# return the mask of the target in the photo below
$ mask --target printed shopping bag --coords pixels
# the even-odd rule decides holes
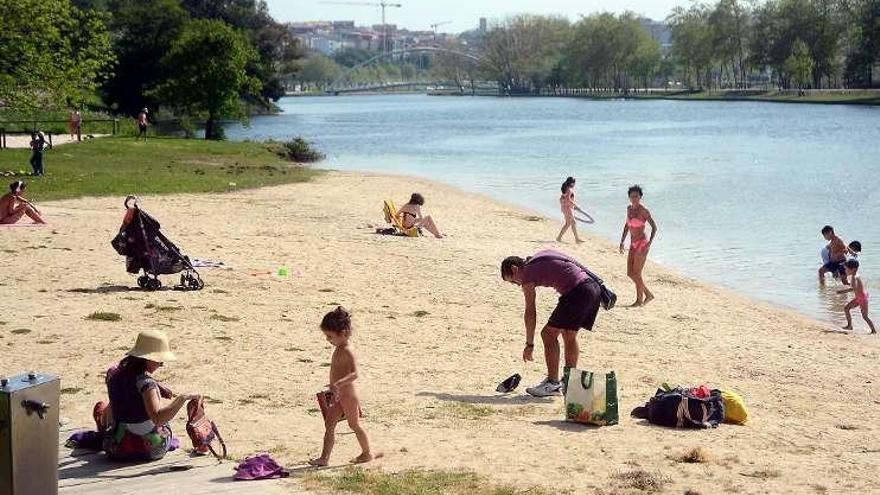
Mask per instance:
[[[615,372],[597,373],[575,369],[567,369],[563,380],[566,414],[566,420],[576,422],[601,426],[617,424],[619,419],[618,409],[617,382]]]

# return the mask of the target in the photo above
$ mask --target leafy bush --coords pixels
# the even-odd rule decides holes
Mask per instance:
[[[310,163],[323,160],[326,156],[319,150],[315,148],[313,144],[301,137],[296,137],[288,141],[281,143],[273,141],[268,141],[268,146],[269,150],[283,158],[292,161],[300,163]]]

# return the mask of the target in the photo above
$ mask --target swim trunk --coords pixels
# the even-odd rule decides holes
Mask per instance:
[[[845,276],[846,274],[844,263],[844,261],[830,261],[821,267],[827,272],[832,273],[836,277],[841,276]]]
[[[601,298],[600,286],[592,279],[588,279],[577,286],[564,295],[560,297],[557,306],[549,318],[548,325],[557,328],[576,331],[582,328],[592,330],[599,309]]]

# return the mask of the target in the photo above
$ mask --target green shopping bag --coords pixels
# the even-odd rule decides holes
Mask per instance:
[[[596,373],[575,369],[567,369],[563,378],[563,389],[565,398],[566,420],[575,422],[602,426],[618,424],[619,419],[616,375],[613,371],[606,374]]]

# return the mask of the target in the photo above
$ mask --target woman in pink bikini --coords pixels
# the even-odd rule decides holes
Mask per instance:
[[[574,190],[576,182],[574,177],[568,177],[561,187],[560,205],[564,220],[564,224],[556,239],[557,243],[562,241],[562,237],[570,227],[578,244],[585,242],[580,239],[577,230],[576,221],[579,220],[585,223],[594,223],[594,219],[582,209],[579,206],[575,201],[575,194]],[[584,215],[586,219],[579,218],[574,215],[575,210]]]
[[[635,185],[629,188],[628,193],[631,204],[627,208],[627,218],[624,225],[619,250],[622,255],[624,251],[624,242],[628,232],[631,240],[627,263],[627,275],[636,284],[636,300],[632,306],[636,307],[644,305],[653,300],[654,296],[646,286],[642,276],[642,273],[650,247],[657,233],[657,226],[649,211],[641,202],[643,191],[640,186]],[[647,223],[652,227],[650,238],[646,238],[645,227]]]
[[[839,290],[838,293],[854,292],[856,297],[844,307],[847,321],[847,325],[842,329],[847,330],[853,330],[852,324],[851,311],[856,307],[860,307],[863,318],[871,330],[870,334],[877,334],[876,330],[872,321],[868,316],[869,302],[869,296],[866,286],[863,281],[858,275],[859,261],[854,259],[850,259],[844,263],[846,275],[850,277],[850,287],[845,289]]]

